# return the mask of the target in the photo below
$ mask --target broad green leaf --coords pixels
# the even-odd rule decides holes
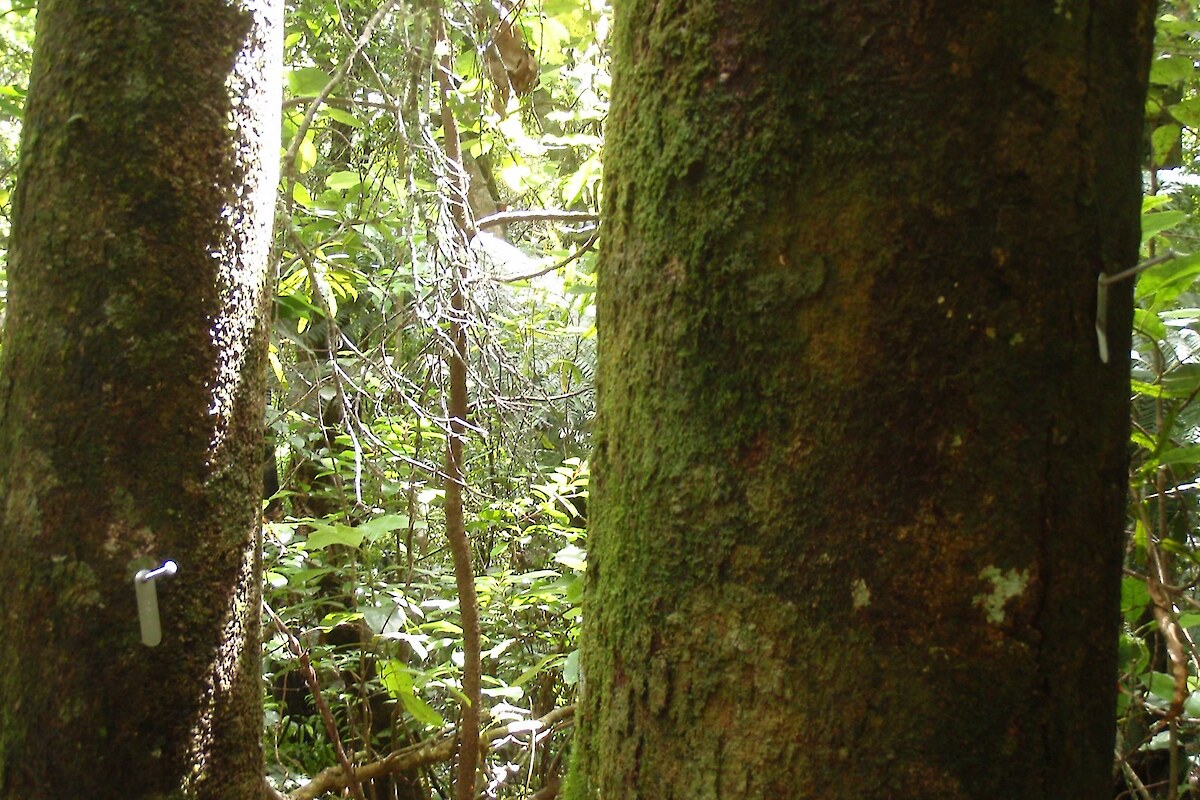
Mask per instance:
[[[1133,326],[1135,330],[1156,341],[1162,341],[1166,336],[1166,327],[1156,313],[1138,307],[1134,312],[1134,321]]]
[[[306,542],[306,546],[308,550],[322,549],[333,545],[342,545],[354,548],[361,546],[365,534],[359,529],[339,523],[331,526],[321,525],[314,525],[316,529],[309,536]]]
[[[1142,206],[1142,213],[1144,214],[1154,209],[1171,202],[1173,198],[1168,195],[1147,195],[1143,197]]]
[[[1182,134],[1182,126],[1175,124],[1166,124],[1155,129],[1151,135],[1152,150],[1155,164],[1162,163],[1177,145]]]
[[[578,0],[543,0],[538,7],[540,12],[548,16],[560,16],[573,14],[578,12],[581,4]]]
[[[574,204],[580,197],[587,186],[598,178],[602,168],[600,159],[598,154],[593,154],[568,180],[563,188],[563,196],[568,206]]]
[[[306,187],[298,181],[293,184],[292,191],[293,199],[300,205],[306,208],[313,207],[313,201],[311,196]]]
[[[365,123],[351,113],[343,109],[330,106],[327,106],[322,109],[322,115],[341,123],[357,128],[363,128]]]
[[[289,88],[293,95],[305,97],[318,95],[328,83],[330,78],[324,71],[316,67],[307,67],[290,71],[287,76]]]
[[[1142,613],[1150,601],[1149,594],[1144,581],[1137,578],[1127,576],[1122,578],[1121,591],[1121,606],[1123,614],[1128,618],[1132,615],[1136,617]]]
[[[406,693],[411,694],[414,690],[411,674],[403,663],[394,659],[388,659],[381,664],[379,673],[382,684],[391,696],[398,699]]]
[[[406,514],[389,514],[373,518],[360,524],[356,529],[361,532],[371,541],[375,541],[398,530],[407,530],[410,520]]]
[[[1173,300],[1189,288],[1200,275],[1200,254],[1176,258],[1150,268],[1139,277],[1135,295],[1140,299],[1154,296],[1156,303],[1166,303]]]
[[[1168,109],[1173,117],[1178,121],[1189,128],[1196,129],[1200,128],[1200,98],[1190,98],[1172,106]]]
[[[300,144],[297,151],[297,157],[296,162],[297,170],[302,174],[309,172],[316,163],[318,155],[315,145],[310,137],[306,137]]]
[[[329,188],[340,191],[344,191],[358,187],[362,182],[361,176],[358,172],[346,171],[334,172],[326,178],[326,184]]]
[[[1173,448],[1163,451],[1158,458],[1158,464],[1168,466],[1176,466],[1188,464],[1196,464],[1200,463],[1200,446]]]
[[[325,615],[322,619],[319,626],[323,631],[327,632],[340,625],[348,623],[356,623],[364,617],[360,612],[335,612]]]
[[[1130,387],[1133,392],[1138,395],[1157,398],[1165,395],[1163,388],[1158,385],[1134,379],[1130,380]]]
[[[1142,678],[1152,696],[1161,701],[1168,704],[1172,702],[1175,690],[1175,682],[1173,676],[1160,672],[1152,672]],[[1200,714],[1200,698],[1190,693],[1184,700],[1184,713],[1191,718]]]
[[[380,674],[381,680],[391,696],[400,701],[406,711],[421,723],[431,727],[440,727],[445,724],[444,719],[431,707],[415,694],[415,690],[411,675],[406,665],[399,661],[392,659],[381,664]]]
[[[1147,675],[1143,676],[1143,681],[1149,690],[1151,695],[1160,700],[1168,703],[1171,702],[1174,692],[1174,679],[1170,674],[1159,672],[1152,672]]]
[[[1169,86],[1188,79],[1194,70],[1194,62],[1190,56],[1170,56],[1163,58],[1158,58],[1152,61],[1150,73],[1150,82],[1159,85]]]
[[[462,630],[459,626],[445,620],[437,620],[421,625],[419,629],[424,632],[431,633],[447,633],[457,637],[461,636]]]
[[[577,649],[568,654],[564,662],[563,673],[564,682],[569,685],[577,685],[579,677],[579,650]]]
[[[1119,639],[1119,663],[1123,672],[1132,675],[1139,675],[1148,667],[1149,657],[1149,652],[1142,640],[1123,632]]]
[[[1162,378],[1162,386],[1164,391],[1168,396],[1183,397],[1190,395],[1200,387],[1200,364],[1185,364],[1174,369]]]
[[[583,571],[586,567],[586,551],[573,544],[571,544],[559,550],[554,556],[554,560],[575,571]]]
[[[1187,213],[1180,211],[1160,211],[1141,215],[1142,241],[1144,243],[1154,236],[1187,220]]]

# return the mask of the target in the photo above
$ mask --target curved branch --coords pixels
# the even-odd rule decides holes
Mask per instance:
[[[556,222],[595,222],[600,220],[600,215],[590,212],[582,212],[540,209],[531,209],[520,211],[505,211],[489,215],[476,221],[475,226],[479,229],[484,229],[514,222],[551,221]]]
[[[361,782],[453,759],[458,743],[457,733],[449,733],[396,751],[381,759],[357,766],[353,772]],[[346,771],[339,765],[319,772],[306,784],[285,796],[275,791],[270,800],[315,800],[325,794],[348,786]],[[554,710],[535,721],[518,721],[489,729],[480,735],[481,742],[489,743],[516,733],[547,730],[573,718],[575,706],[569,705]]]

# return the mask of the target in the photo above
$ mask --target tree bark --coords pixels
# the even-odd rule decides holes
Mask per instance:
[[[94,0],[43,0],[39,5],[34,67],[26,116],[10,258],[8,316],[0,385],[0,604],[5,631],[0,650],[0,798],[256,798],[262,796],[258,520],[260,505],[267,279],[278,153],[282,4],[275,0]],[[163,643],[153,648],[141,644],[133,578],[139,565],[176,561],[179,574],[157,581]]]
[[[1110,291],[1107,365],[1100,360],[1094,328],[1097,278],[1137,261],[1142,114],[1154,5],[1142,0],[1003,4],[627,0],[616,7],[613,99],[606,150],[606,234],[599,286],[600,371],[578,740],[566,797],[581,798],[1012,798],[1022,800],[1102,797],[1109,790],[1113,740],[1116,632],[1126,474],[1130,285]]]

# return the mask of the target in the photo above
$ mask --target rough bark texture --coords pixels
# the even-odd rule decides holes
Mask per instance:
[[[264,301],[278,153],[281,4],[275,0],[89,0],[42,0],[15,209],[7,328],[0,379],[0,683],[0,798],[253,798],[262,793],[257,517],[259,509],[265,350]],[[139,558],[177,561],[180,573],[158,583],[164,641],[155,649],[141,645],[133,580]]]
[[[1141,0],[1000,3],[617,1],[613,98],[606,155],[606,246],[601,267],[599,438],[595,459],[579,737],[567,797],[623,799],[806,798],[1097,798],[1109,790],[1127,432],[1129,285],[1118,287],[1109,310],[1111,364],[1101,364],[1093,328],[1097,275],[1130,266],[1137,259],[1140,134],[1153,5]]]

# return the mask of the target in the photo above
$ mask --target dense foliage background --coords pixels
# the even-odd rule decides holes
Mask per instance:
[[[510,725],[485,754],[482,781],[488,796],[526,798],[556,786],[569,738],[563,731],[579,678],[576,647],[586,531],[587,459],[595,354],[594,295],[603,125],[610,91],[605,46],[610,14],[606,0],[555,0],[462,4],[296,0],[288,6],[283,164],[275,249],[278,272],[271,350],[273,380],[264,440],[264,541],[267,618],[262,668],[269,778],[286,793],[338,762],[337,750],[358,751],[364,760],[435,739],[457,720],[463,663],[458,593],[444,535],[443,457],[448,433],[448,357],[454,325],[467,328],[469,410],[463,485],[482,624],[484,712],[492,725],[549,718],[547,725]],[[1122,589],[1124,621],[1113,796],[1170,798],[1200,791],[1200,657],[1191,632],[1199,627],[1200,397],[1200,188],[1196,160],[1200,128],[1200,20],[1188,2],[1163,8],[1147,106],[1145,268],[1137,279],[1128,554]],[[0,237],[5,237],[33,32],[34,6],[0,0]],[[448,759],[429,758],[407,773],[406,784],[367,786],[377,797],[448,795]],[[447,153],[443,109],[448,102],[462,141],[462,169]],[[468,270],[468,302],[463,313],[451,307],[453,275]],[[473,238],[464,240],[455,209],[467,211]],[[3,319],[4,267],[0,261],[0,325]],[[451,50],[436,45],[444,25]]]

